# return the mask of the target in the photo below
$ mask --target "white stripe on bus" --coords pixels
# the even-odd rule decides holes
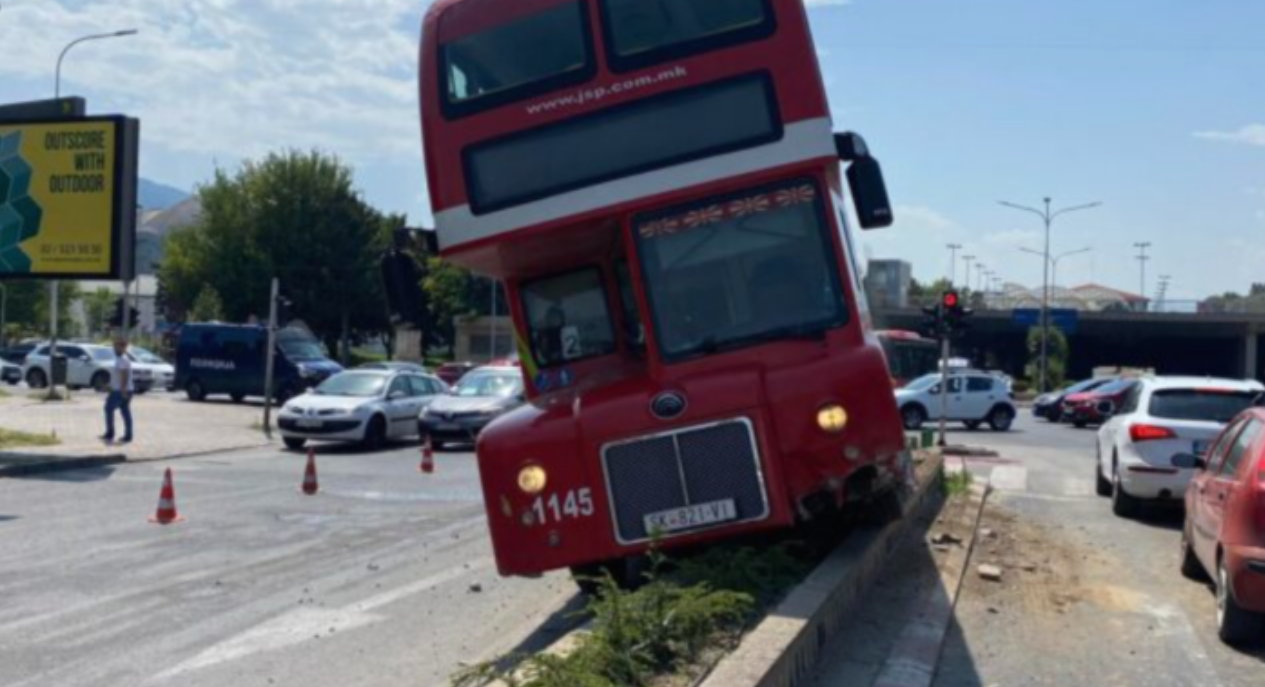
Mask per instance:
[[[468,205],[451,208],[435,215],[440,247],[446,251],[474,241],[490,238],[521,228],[535,225],[638,199],[797,162],[836,155],[831,122],[827,117],[789,124],[781,140],[764,146],[696,161],[585,188],[481,216],[475,216]]]

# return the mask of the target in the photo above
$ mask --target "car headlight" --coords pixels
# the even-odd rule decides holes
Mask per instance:
[[[545,488],[547,484],[547,474],[543,467],[535,465],[531,465],[521,469],[518,475],[517,481],[519,489],[527,494],[532,495],[541,493]]]
[[[817,423],[822,430],[833,434],[837,434],[841,432],[846,428],[849,419],[847,411],[843,406],[836,404],[832,404],[821,408],[817,414]]]

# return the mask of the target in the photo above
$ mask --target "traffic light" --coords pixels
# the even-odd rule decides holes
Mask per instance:
[[[943,333],[942,310],[940,304],[932,306],[924,306],[922,310],[924,316],[920,332],[923,336],[932,339],[940,339]]]
[[[123,327],[123,316],[126,299],[121,296],[115,303],[111,313],[107,319],[107,323],[110,327],[118,329]],[[128,309],[128,321],[133,328],[139,324],[140,312],[134,307]]]
[[[420,287],[420,280],[413,257],[407,253],[399,250],[392,250],[383,256],[380,265],[392,321],[413,323],[421,326],[423,314],[422,302],[423,298]]]
[[[943,293],[941,299],[941,309],[943,313],[944,328],[949,336],[958,337],[963,336],[970,326],[969,320],[974,314],[973,309],[966,308],[960,295],[957,291],[951,290]]]

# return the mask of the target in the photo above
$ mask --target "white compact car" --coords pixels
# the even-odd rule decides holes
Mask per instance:
[[[1009,431],[1016,416],[1016,410],[1010,398],[1009,389],[1005,381],[990,373],[982,372],[954,372],[949,373],[947,399],[941,396],[941,375],[937,373],[924,376],[895,391],[896,399],[905,429],[916,430],[928,421],[939,421],[942,407],[946,407],[946,420],[956,422],[961,422],[969,429],[976,429],[985,422],[995,431]]]
[[[1226,423],[1255,402],[1265,391],[1265,385],[1255,381],[1189,377],[1143,377],[1125,397],[1113,417],[1099,429],[1095,481],[1098,495],[1112,497],[1113,511],[1122,518],[1136,516],[1144,500],[1181,500],[1194,471],[1173,467],[1173,455],[1183,453],[1206,454]]]
[[[397,370],[371,370],[357,369],[336,374],[306,393],[288,401],[279,412],[278,422],[284,442],[291,449],[301,449],[308,440],[358,442],[370,448],[379,448],[390,439],[417,436],[417,416],[432,399],[448,391],[448,386],[436,377]]]
[[[58,354],[67,358],[67,386],[72,389],[90,387],[100,392],[108,391],[113,372],[116,356],[111,347],[95,345],[75,344],[57,344]],[[51,367],[49,346],[45,344],[34,349],[27,357],[23,366],[23,377],[31,388],[38,389],[47,387],[51,376]]]
[[[138,382],[143,378],[146,382],[145,388],[137,388],[138,393],[147,391],[151,388],[166,390],[174,390],[175,378],[175,367],[149,350],[135,346],[128,346],[127,356],[133,363],[133,370]]]

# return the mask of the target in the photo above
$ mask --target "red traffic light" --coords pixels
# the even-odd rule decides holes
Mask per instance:
[[[943,294],[942,301],[942,305],[947,308],[956,308],[959,304],[959,295],[955,292],[947,292]]]

